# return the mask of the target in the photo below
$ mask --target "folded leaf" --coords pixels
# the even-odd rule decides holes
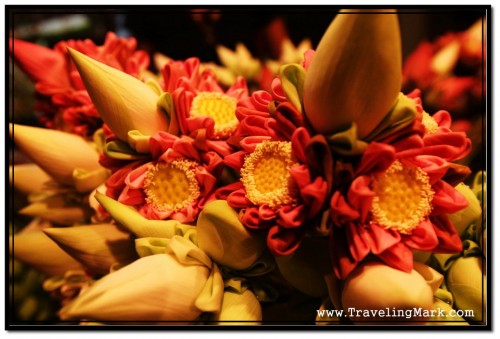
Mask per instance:
[[[211,257],[211,259],[221,265],[237,270],[243,270],[248,268],[256,261],[266,248],[265,240],[260,236],[254,232],[250,232],[240,221],[237,212],[228,205],[226,201],[220,200],[216,200],[206,205],[200,214],[197,223],[198,246]]]
[[[246,289],[240,292],[230,290],[224,292],[220,312],[216,314],[214,320],[218,321],[217,325],[259,325],[262,320],[262,310],[259,302],[253,293],[250,290]]]
[[[98,192],[94,196],[95,198],[113,218],[117,222],[119,223],[135,235],[140,238],[148,237],[171,238],[175,235],[182,235],[195,227],[182,224],[175,220],[150,220],[145,218],[132,207],[124,205],[117,201]]]

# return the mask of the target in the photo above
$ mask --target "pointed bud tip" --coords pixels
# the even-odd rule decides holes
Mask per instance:
[[[371,132],[389,112],[397,100],[401,85],[401,68],[402,62],[400,34],[398,20],[394,10],[379,10],[369,14],[362,10],[343,10],[330,24],[317,47],[315,55],[309,66],[304,85],[303,97],[305,112],[310,123],[319,133],[333,133],[354,122],[357,124],[359,137],[363,138]]]

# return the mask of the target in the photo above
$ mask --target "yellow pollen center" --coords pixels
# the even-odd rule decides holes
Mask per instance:
[[[176,160],[170,163],[159,163],[156,165],[150,165],[145,175],[144,188],[147,203],[162,211],[172,211],[176,212],[194,202],[200,196],[200,191],[194,170],[197,165],[195,162],[184,160]]]
[[[429,177],[423,170],[417,167],[404,166],[401,162],[396,161],[383,173],[372,176],[373,190],[375,194],[372,205],[372,221],[382,227],[395,230],[403,234],[410,234],[429,214],[432,208],[431,203],[434,193],[429,182]]]
[[[424,126],[426,135],[427,134],[433,134],[437,132],[439,127],[437,123],[432,116],[425,112],[423,112],[422,123]]]
[[[194,117],[207,116],[213,119],[215,123],[214,128],[214,134],[216,139],[221,139],[228,138],[234,131],[237,127],[239,122],[235,114],[237,103],[236,99],[218,92],[200,92],[193,100],[190,111],[190,117]]]
[[[296,163],[292,155],[291,142],[265,141],[255,147],[255,151],[246,157],[241,172],[241,180],[245,188],[247,198],[256,205],[267,204],[271,207],[274,208],[287,204],[295,203],[296,188],[289,172],[290,168]]]

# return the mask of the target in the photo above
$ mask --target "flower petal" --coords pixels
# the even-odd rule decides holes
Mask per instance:
[[[68,65],[63,54],[51,49],[25,41],[11,38],[10,41],[10,49],[17,64],[36,82],[41,82],[60,87],[69,87],[70,83],[67,70]]]
[[[439,253],[456,253],[462,251],[462,242],[460,238],[456,232],[454,227],[451,223],[446,215],[442,215],[438,217],[431,217],[431,220],[435,228],[434,229],[439,241],[439,245],[432,252]]]
[[[433,224],[427,219],[422,221],[418,226],[418,227],[413,230],[411,235],[407,236],[403,235],[404,243],[411,248],[420,250],[425,251],[430,251],[434,249],[438,244],[438,239],[434,230]]]
[[[304,231],[302,227],[294,228],[283,228],[279,226],[275,225],[270,228],[268,233],[267,240],[267,245],[271,252],[275,255],[288,255],[292,253],[300,246],[303,236]]]
[[[356,210],[360,212],[360,219],[361,223],[364,223],[368,217],[368,213],[370,212],[372,206],[372,202],[375,195],[375,192],[371,190],[370,185],[371,181],[369,177],[365,176],[360,176],[352,182],[347,195],[347,199],[350,205]]]
[[[469,204],[468,200],[452,186],[441,180],[436,183],[432,187],[435,193],[432,201],[433,209],[431,215],[436,216],[445,213],[454,213],[463,209],[467,207]]]

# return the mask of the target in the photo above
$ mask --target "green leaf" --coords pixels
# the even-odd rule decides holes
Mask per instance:
[[[281,66],[280,71],[280,76],[282,88],[284,93],[287,98],[295,107],[299,112],[303,112],[302,106],[303,100],[303,90],[306,73],[305,69],[301,65],[297,64],[290,64]]]

